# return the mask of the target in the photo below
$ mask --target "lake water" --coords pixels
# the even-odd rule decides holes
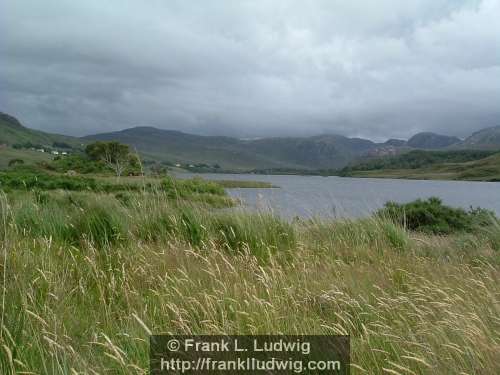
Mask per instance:
[[[445,204],[457,207],[469,208],[470,206],[488,208],[500,216],[500,183],[489,182],[443,181],[388,179],[327,177],[313,176],[253,175],[249,174],[199,174],[202,178],[211,179],[264,181],[280,187],[271,189],[227,189],[230,195],[241,199],[246,207],[253,209],[268,210],[285,217],[310,217],[314,216],[329,217],[346,217],[351,218],[365,216],[384,205],[386,201],[407,202],[420,198],[427,198],[433,196],[440,197]]]

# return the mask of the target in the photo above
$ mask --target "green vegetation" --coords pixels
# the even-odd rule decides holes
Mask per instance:
[[[208,203],[179,200],[167,193],[172,188],[214,194],[222,193],[216,186],[200,187],[202,181],[183,182],[168,180],[164,183],[166,190],[122,192],[16,191],[0,196],[0,274],[4,289],[1,317],[0,373],[91,373],[145,374],[148,366],[148,336],[152,331],[179,334],[261,334],[278,333],[301,334],[350,334],[352,342],[352,373],[470,373],[495,374],[499,371],[500,323],[498,319],[498,283],[500,279],[500,228],[494,221],[470,233],[456,233],[445,237],[415,233],[380,216],[356,221],[296,221],[289,223],[270,215],[236,211],[214,210]]]
[[[185,198],[193,194],[203,194],[219,196],[225,196],[225,190],[217,183],[199,178],[181,180],[169,176],[161,180],[161,189],[167,193],[170,198]]]
[[[264,183],[240,181],[207,181],[199,178],[180,180],[169,177],[114,177],[109,172],[115,160],[103,157],[108,144],[95,154],[77,154],[50,162],[50,156],[37,152],[42,161],[10,153],[0,177],[0,278],[2,285],[0,316],[0,374],[74,374],[83,373],[146,374],[148,366],[148,338],[151,333],[194,334],[350,334],[352,342],[352,373],[391,374],[499,374],[500,322],[498,318],[500,270],[500,223],[487,211],[475,208],[468,211],[445,207],[437,198],[403,204],[390,203],[375,216],[354,221],[306,220],[286,221],[267,213],[254,213],[229,208],[235,204],[226,194],[223,187],[263,187]],[[491,174],[499,154],[478,160],[445,164],[462,168],[458,173]],[[6,165],[15,158],[24,160],[27,166]],[[135,163],[119,152],[120,163]],[[71,171],[90,175],[75,176],[59,173]],[[28,151],[5,148],[9,151],[30,155]],[[31,165],[44,161],[44,171]]]
[[[97,160],[91,160],[84,154],[74,154],[62,157],[55,157],[53,162],[45,166],[47,169],[61,173],[66,173],[69,171],[74,171],[80,174],[108,174],[112,172],[105,164],[103,161]]]
[[[123,173],[130,175],[132,174],[137,175],[141,174],[141,168],[140,161],[137,155],[131,153],[129,146],[115,141],[109,142],[97,142],[89,144],[85,149],[85,154],[91,161],[104,163],[109,169],[113,170],[117,177],[120,177]]]
[[[141,166],[137,155],[131,153],[128,146],[120,144],[116,142],[98,142],[87,145],[85,152],[80,152],[69,155],[55,157],[52,163],[42,163],[41,166],[45,169],[61,173],[75,172],[81,174],[102,174],[104,175],[112,173],[119,177],[123,175],[133,175],[137,176],[141,174]]]
[[[476,232],[488,224],[495,223],[499,224],[496,220],[494,213],[481,208],[471,209],[467,211],[459,208],[454,208],[443,205],[439,198],[433,197],[426,200],[418,200],[404,204],[400,204],[393,202],[386,203],[385,207],[377,212],[377,215],[392,220],[399,225],[411,230],[437,234],[447,234],[455,232]]]
[[[35,165],[44,162],[49,163],[52,159],[51,155],[34,151],[28,150],[21,150],[15,149],[8,147],[0,147],[0,170],[8,168],[11,160],[18,159],[23,160],[25,165]]]
[[[160,191],[171,199],[205,203],[215,207],[229,207],[234,204],[233,200],[227,196],[222,186],[218,183],[198,178],[179,180],[170,177],[162,178],[141,178],[135,177],[134,180],[124,178],[119,180],[107,178],[80,176],[72,176],[50,173],[33,167],[19,167],[6,171],[0,171],[0,190],[9,191],[55,190],[101,192],[122,192],[121,197],[127,199],[127,193],[137,192],[152,193]]]
[[[39,169],[31,167],[19,167],[6,171],[0,171],[0,189],[9,191],[12,190],[30,190],[34,189],[47,190],[53,190],[60,189],[72,191],[109,191],[132,190],[137,190],[137,186],[131,186],[120,184],[103,183],[94,178],[77,176],[70,176],[50,174]]]
[[[41,145],[39,146],[58,148],[53,144],[58,143],[73,147],[80,147],[83,142],[77,138],[42,132],[24,127],[16,118],[4,113],[0,112],[0,144],[17,145],[20,147],[24,147],[29,144],[30,146],[25,148],[33,147],[33,145]]]
[[[357,165],[346,167],[339,174],[343,176],[362,177],[425,179],[465,180],[488,181],[500,181],[500,153],[497,151],[485,151],[464,150],[460,151],[414,151],[400,156],[384,158],[371,161]]]
[[[460,163],[482,159],[494,154],[496,152],[490,151],[471,150],[449,151],[431,151],[415,150],[400,155],[373,159],[369,160],[345,167],[342,171],[343,174],[348,174],[355,171],[366,171],[388,169],[415,169],[427,167],[435,164],[450,163]]]

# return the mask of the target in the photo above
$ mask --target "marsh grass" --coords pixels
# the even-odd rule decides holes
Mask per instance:
[[[462,233],[446,236],[411,232],[381,217],[352,221],[307,220],[289,223],[267,214],[219,211],[209,204],[173,199],[164,191],[131,193],[125,196],[103,193],[54,191],[46,194],[25,192],[0,196],[0,237],[2,294],[0,345],[0,373],[76,374],[81,373],[146,374],[148,365],[148,337],[149,333],[196,334],[350,334],[352,342],[352,374],[498,374],[500,353],[500,260],[498,248],[499,228],[493,225],[484,228],[489,234]]]

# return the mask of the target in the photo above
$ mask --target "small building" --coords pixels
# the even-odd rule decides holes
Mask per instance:
[[[46,151],[43,149],[37,149],[36,151],[44,153]]]
[[[60,154],[63,155],[68,155],[68,153],[64,151]]]
[[[51,154],[54,155],[59,155],[59,151],[52,151]]]
[[[177,163],[176,165],[175,163],[175,167],[181,167],[181,164]]]

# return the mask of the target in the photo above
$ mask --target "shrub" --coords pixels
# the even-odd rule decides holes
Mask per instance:
[[[490,224],[494,218],[494,214],[487,210],[479,208],[471,209],[467,211],[463,209],[450,207],[442,204],[442,200],[436,197],[432,197],[426,200],[419,199],[409,203],[401,204],[394,202],[387,202],[384,207],[375,214],[378,216],[387,218],[400,225],[402,225],[408,229],[422,232],[438,234],[448,234],[454,232],[470,232],[479,227]]]
[[[69,171],[75,171],[81,174],[98,173],[109,173],[113,171],[105,165],[102,161],[96,161],[90,159],[84,155],[75,154],[67,156],[56,158],[50,165],[54,170],[61,173],[65,173]]]
[[[35,189],[48,190],[60,189],[81,191],[82,190],[97,190],[97,182],[93,179],[87,178],[51,175],[45,172],[26,167],[19,167],[11,171],[5,172],[0,172],[0,188],[29,190]]]

